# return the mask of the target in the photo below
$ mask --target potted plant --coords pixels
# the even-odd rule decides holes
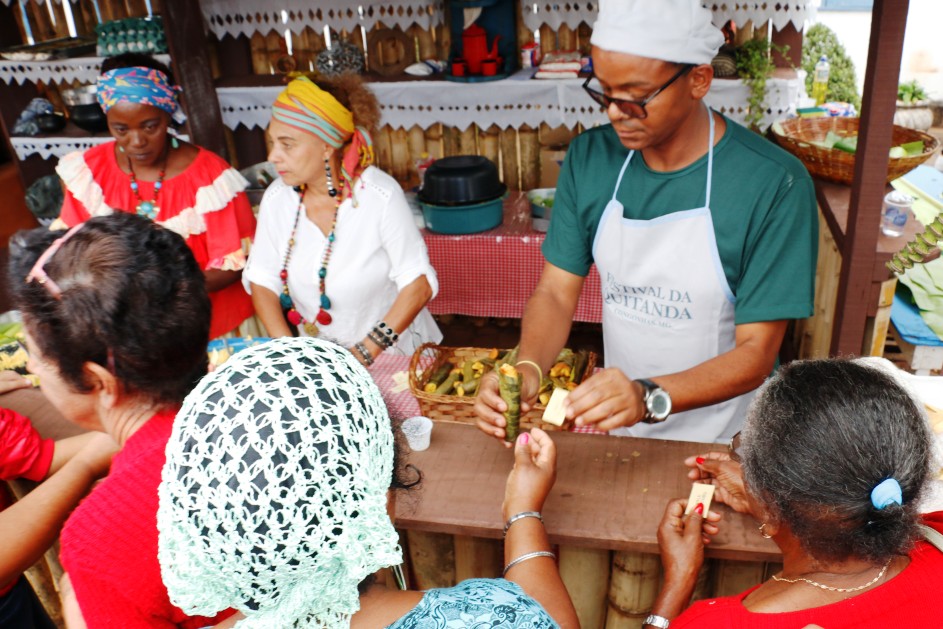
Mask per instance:
[[[930,101],[924,89],[915,79],[909,82],[898,84],[897,108],[894,118],[894,124],[921,131],[927,131],[932,124],[933,114],[930,105]]]

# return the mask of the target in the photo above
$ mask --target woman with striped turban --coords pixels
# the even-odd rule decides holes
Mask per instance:
[[[244,191],[248,182],[217,154],[183,141],[169,133],[171,126],[185,121],[178,99],[178,90],[167,66],[146,55],[131,53],[106,59],[97,83],[97,98],[107,117],[109,129],[115,140],[63,157],[57,167],[65,197],[58,228],[71,227],[92,218],[119,211],[139,214],[183,236],[204,273],[212,305],[211,339],[234,330],[253,313],[252,302],[238,280],[245,263],[242,240],[254,234],[255,220]]]
[[[269,158],[279,174],[262,199],[255,241],[242,279],[270,336],[302,335],[323,337],[348,348],[357,359],[368,366],[384,349],[409,354],[424,342],[439,342],[442,336],[425,305],[437,292],[437,277],[429,262],[427,251],[399,183],[374,165],[370,131],[380,119],[376,99],[356,77],[347,76],[316,84],[303,77],[292,81],[274,102],[268,134],[272,143]]]

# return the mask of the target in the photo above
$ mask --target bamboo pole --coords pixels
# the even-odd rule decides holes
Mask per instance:
[[[426,152],[434,159],[438,159],[444,156],[443,124],[439,123],[435,123],[425,130],[425,140]]]
[[[486,157],[498,166],[500,159],[500,130],[498,126],[493,124],[486,129],[479,131],[479,148],[480,154]]]
[[[501,130],[500,135],[501,159],[503,182],[511,189],[520,189],[520,168],[518,150],[518,143],[517,130],[512,128]]]
[[[391,130],[389,126],[385,124],[378,132],[375,141],[377,164],[380,169],[388,173],[391,173],[392,163],[392,149]]]
[[[606,550],[560,546],[559,551],[559,568],[562,579],[575,606],[582,629],[601,629],[605,627],[607,606],[606,599],[609,586],[610,552]]]
[[[500,541],[456,535],[454,539],[455,577],[457,582],[472,578],[501,578],[503,567],[503,545]]]
[[[520,179],[520,190],[530,190],[539,187],[540,175],[540,148],[537,129],[524,125],[518,129],[519,147]]]
[[[658,591],[659,583],[660,560],[658,556],[626,552],[616,552],[614,556],[608,598],[608,611],[606,629],[641,629],[645,617],[649,614]]]
[[[424,590],[451,587],[456,584],[455,565],[455,553],[452,535],[409,530],[406,534],[408,543],[408,553],[412,574],[414,578],[412,585],[415,589]]]
[[[443,131],[442,135],[444,156],[452,156],[460,154],[460,141],[459,136],[460,132],[457,128],[443,125]]]
[[[407,185],[409,180],[411,165],[408,137],[406,130],[399,128],[391,131],[391,147],[392,169],[390,173],[401,185]]]
[[[464,130],[459,132],[458,137],[458,154],[463,155],[478,155],[477,140],[477,125],[471,124]]]
[[[272,65],[269,59],[265,37],[261,34],[257,32],[250,37],[250,47],[252,62],[253,73],[263,75],[273,73]]]
[[[764,578],[766,565],[762,562],[747,562],[720,560],[716,563],[714,574],[714,596],[718,597],[735,595],[762,582]]]
[[[556,32],[551,27],[546,24],[542,24],[539,30],[540,34],[540,43],[542,55],[557,50]]]
[[[577,39],[575,31],[566,24],[562,24],[557,32],[558,46],[561,51],[574,51],[577,47],[576,43]]]

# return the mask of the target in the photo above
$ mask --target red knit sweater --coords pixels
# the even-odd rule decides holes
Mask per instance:
[[[0,408],[0,480],[23,478],[36,481],[44,479],[48,472],[52,461],[54,450],[54,441],[42,439],[27,418],[11,410]],[[10,506],[9,497],[6,491],[0,491],[0,511]],[[16,583],[15,580],[7,586],[0,589],[0,597],[8,593]]]
[[[215,624],[213,619],[190,617],[170,603],[166,589],[162,582],[157,554],[158,540],[157,522],[158,488],[165,459],[165,447],[170,436],[175,412],[158,413],[133,434],[113,460],[110,473],[78,507],[66,523],[61,536],[61,561],[70,578],[82,613],[89,629],[184,628],[197,628]]]
[[[911,562],[901,573],[880,586],[841,602],[801,611],[781,613],[754,613],[743,607],[742,601],[755,587],[739,595],[697,602],[670,624],[673,629],[723,627],[727,629],[755,628],[772,629],[797,629],[813,624],[830,629],[858,629],[866,627],[905,627],[909,629],[938,628],[943,626],[943,611],[939,598],[943,583],[943,552],[925,542],[919,542],[910,555]],[[924,515],[926,524],[943,532],[943,511]]]

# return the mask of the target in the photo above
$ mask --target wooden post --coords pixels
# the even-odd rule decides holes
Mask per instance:
[[[832,334],[831,353],[847,355],[861,353],[871,297],[871,284],[874,273],[882,198],[886,188],[887,156],[892,142],[892,128],[909,0],[875,0],[871,20],[871,32],[857,152],[845,236],[842,249],[842,262],[835,327]]]
[[[408,553],[413,580],[411,584],[415,589],[424,590],[451,587],[456,584],[455,569],[455,554],[452,535],[442,533],[428,533],[409,529],[406,533],[408,544]]]
[[[516,190],[520,190],[520,167],[518,149],[518,139],[517,130],[513,128],[510,128],[501,130],[500,135],[501,159],[501,168],[503,175],[503,181],[509,189]]]
[[[735,595],[762,582],[765,576],[766,564],[762,562],[722,561],[717,561],[714,572],[714,596],[718,597]]]
[[[480,131],[479,136],[479,146],[480,154],[486,157],[496,165],[500,164],[500,128],[494,124],[485,129]]]
[[[189,106],[187,124],[192,142],[215,153],[228,161],[229,155],[225,140],[219,102],[214,86],[205,45],[205,34],[203,28],[203,17],[198,3],[187,0],[164,0],[163,13],[164,27],[176,78],[183,89]]]
[[[477,155],[478,151],[477,144],[477,126],[471,123],[465,130],[459,132],[458,137],[458,150],[460,155]]]
[[[626,552],[615,552],[614,557],[608,599],[609,607],[606,625],[606,629],[641,629],[643,620],[650,612],[659,588],[660,558],[656,555]]]
[[[898,281],[896,276],[881,283],[877,313],[873,320],[868,324],[869,332],[866,337],[870,339],[864,355],[883,357],[890,322],[891,310],[894,295]]]
[[[457,582],[472,578],[501,578],[503,567],[503,545],[501,541],[456,535],[454,539],[455,565],[455,577]]]
[[[610,561],[610,552],[606,550],[560,546],[559,551],[559,568],[562,579],[575,606],[582,629],[601,629],[605,627],[607,607],[606,603],[609,584]]]
[[[537,129],[524,124],[519,129],[518,134],[519,138],[520,190],[530,190],[539,187],[540,177],[540,148]]]

